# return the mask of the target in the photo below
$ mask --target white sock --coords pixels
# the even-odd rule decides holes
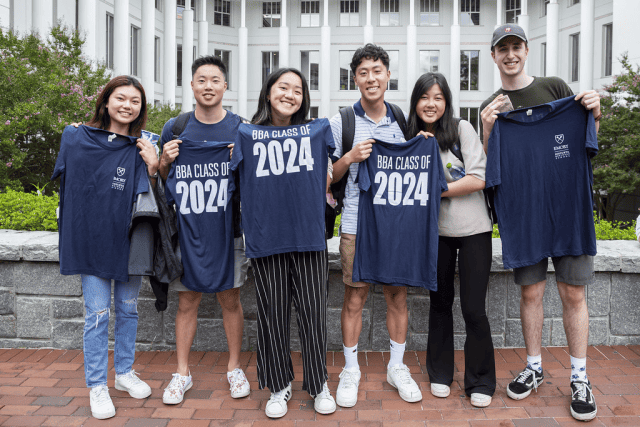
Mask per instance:
[[[538,373],[542,373],[542,369],[541,362],[542,362],[541,355],[533,356],[527,355],[527,364],[529,368],[538,372]]]
[[[397,343],[390,339],[390,359],[388,365],[390,367],[397,365],[403,365],[403,357],[404,355],[406,342],[401,344]]]
[[[571,365],[571,381],[580,381],[587,382],[586,365],[586,358],[576,358],[570,355]]]
[[[343,345],[343,350],[345,358],[345,368],[350,370],[353,369],[359,369],[358,357],[357,344],[352,347],[347,347]]]

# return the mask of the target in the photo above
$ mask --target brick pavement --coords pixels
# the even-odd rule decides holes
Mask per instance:
[[[496,349],[498,389],[489,408],[481,409],[473,408],[460,388],[464,358],[462,352],[456,351],[456,373],[451,396],[443,400],[431,396],[424,364],[425,352],[406,352],[405,361],[423,390],[423,401],[407,404],[387,382],[385,366],[389,355],[383,352],[361,352],[359,356],[363,376],[360,388],[358,404],[353,408],[337,410],[333,415],[316,415],[309,395],[301,390],[302,368],[300,354],[295,352],[293,357],[297,379],[293,384],[293,395],[287,416],[277,421],[269,420],[264,414],[264,408],[269,396],[269,390],[257,390],[255,352],[242,353],[242,362],[252,387],[251,396],[238,400],[230,398],[225,374],[228,354],[213,352],[192,352],[190,358],[194,387],[186,393],[186,399],[179,405],[168,407],[161,402],[162,391],[167,386],[176,367],[175,352],[137,352],[134,368],[153,390],[151,397],[141,400],[132,399],[126,393],[115,390],[112,353],[110,359],[110,392],[117,410],[116,418],[100,421],[90,416],[88,390],[85,386],[81,351],[0,349],[0,426],[95,426],[160,427],[249,426],[257,427],[268,425],[281,427],[296,426],[443,426],[458,427],[505,426],[518,427],[586,425],[572,419],[569,412],[569,357],[566,348],[548,347],[543,349],[544,384],[523,402],[506,398],[505,387],[522,368],[526,357],[524,349]],[[588,371],[598,403],[598,416],[589,426],[640,426],[640,346],[591,346],[588,351]],[[334,396],[344,358],[342,354],[330,352],[328,356],[329,384]]]

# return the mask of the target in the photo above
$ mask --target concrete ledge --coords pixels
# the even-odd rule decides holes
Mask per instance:
[[[63,276],[59,274],[58,233],[0,230],[0,347],[44,347],[81,349],[84,313],[80,276]],[[594,282],[586,288],[590,317],[589,345],[640,344],[640,244],[635,241],[598,241]],[[493,239],[492,264],[486,306],[495,347],[521,347],[525,344],[522,337],[519,305],[520,287],[514,283],[512,273],[502,268],[501,239]],[[144,278],[138,301],[139,321],[136,346],[141,350],[169,350],[175,348],[175,317],[178,306],[177,293],[170,293],[166,312],[158,313],[154,306],[155,299],[148,280]],[[340,319],[344,293],[339,252],[339,237],[328,241],[330,273],[327,316],[328,328],[328,346],[330,350],[342,350]],[[386,328],[386,306],[381,286],[375,285],[372,289],[363,311],[363,328],[358,346],[364,350],[388,350],[389,338]],[[193,349],[205,351],[226,351],[226,337],[222,326],[221,311],[214,294],[204,294],[199,311],[198,326]],[[567,345],[562,322],[562,307],[553,272],[553,263],[549,264],[544,300],[545,317],[542,338],[543,346]],[[425,351],[428,336],[429,292],[418,288],[409,288],[409,329],[407,339],[408,349]],[[243,350],[256,350],[257,310],[252,271],[240,292],[245,318]],[[460,307],[460,301],[457,296],[454,301],[454,341],[456,350],[464,347],[465,329]],[[296,322],[292,321],[292,348],[300,349]],[[113,346],[114,315],[110,320],[110,345]]]

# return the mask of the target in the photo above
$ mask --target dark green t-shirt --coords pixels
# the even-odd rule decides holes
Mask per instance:
[[[534,77],[533,82],[524,88],[516,90],[505,90],[501,88],[484,101],[480,107],[480,112],[500,94],[508,95],[515,109],[525,108],[540,105],[573,95],[572,91],[566,83],[559,77]],[[480,137],[483,138],[483,130],[482,123],[480,123]]]

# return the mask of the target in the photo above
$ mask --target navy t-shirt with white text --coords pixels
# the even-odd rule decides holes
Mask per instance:
[[[357,179],[360,190],[356,246],[353,270],[353,281],[393,285],[409,285],[437,291],[438,219],[442,192],[448,190],[436,139],[432,137],[427,139],[420,135],[404,143],[388,143],[377,140],[372,146],[372,152],[368,159],[360,163]]]
[[[546,257],[596,255],[596,243],[593,219],[592,181],[593,177],[590,158],[596,155],[598,150],[597,136],[593,115],[571,96],[541,105],[500,114],[492,130],[488,145],[486,187],[495,187],[495,203],[502,244],[504,268],[508,269],[534,265]]]
[[[145,165],[136,146],[136,137],[117,135],[111,132],[86,126],[67,126],[64,131],[52,178],[61,177],[59,200],[60,213],[59,220],[59,246],[60,272],[64,275],[84,274],[121,281],[128,281],[129,239],[129,228],[135,195],[149,191]]]

